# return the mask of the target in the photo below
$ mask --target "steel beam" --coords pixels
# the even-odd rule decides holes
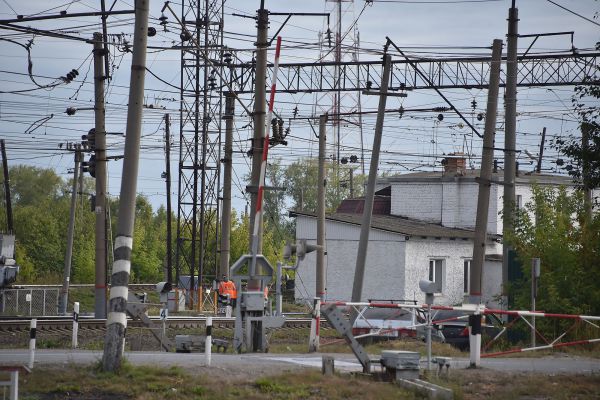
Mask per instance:
[[[308,63],[295,63],[279,64],[278,84],[278,93],[303,93],[340,91],[344,92],[376,89],[381,80],[382,64],[380,60],[371,61]],[[415,73],[408,60],[397,60],[392,62],[390,90],[439,89],[484,89],[488,87],[491,62],[491,57],[411,59],[429,79],[425,79]],[[518,57],[519,66],[516,86],[523,87],[564,86],[585,84],[584,78],[591,75],[600,66],[599,61],[600,51],[580,53],[550,54],[525,56]],[[238,94],[253,93],[255,66],[250,63],[231,65],[231,79]],[[506,87],[506,71],[502,70],[500,78],[500,87]],[[269,64],[267,72],[269,78],[272,74],[273,64]]]

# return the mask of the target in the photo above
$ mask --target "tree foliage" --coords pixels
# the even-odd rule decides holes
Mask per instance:
[[[599,315],[600,311],[600,284],[596,278],[600,272],[600,265],[597,261],[600,256],[600,215],[596,214],[590,223],[584,224],[584,212],[581,192],[568,193],[565,188],[558,189],[535,187],[533,201],[525,205],[524,209],[518,210],[515,219],[515,234],[508,237],[509,242],[513,245],[523,266],[523,278],[512,284],[510,290],[518,309],[530,309],[531,258],[541,258],[541,273],[536,309],[548,312]]]
[[[52,170],[20,165],[10,168],[11,195],[13,208],[16,242],[16,260],[21,267],[17,282],[26,283],[61,283],[63,275],[71,199],[71,182],[66,182]],[[155,213],[147,199],[139,195],[136,202],[136,215],[134,247],[132,254],[132,280],[139,282],[154,282],[161,280],[166,250],[166,211],[160,209]],[[81,196],[77,202],[71,273],[71,282],[76,283],[93,283],[95,275],[95,215],[92,210],[88,196]],[[112,226],[116,226],[118,203],[117,199],[109,201]],[[84,178],[84,194],[93,191],[94,184],[92,179]],[[0,215],[0,227],[6,226],[6,215],[3,209]],[[4,204],[4,191],[1,195]]]
[[[305,159],[294,162],[285,169],[284,176],[284,182],[286,189],[286,195],[290,198],[293,209],[316,212],[317,207],[317,190],[318,164],[315,160],[309,159]],[[350,174],[349,167],[340,168],[336,165],[328,162],[326,166],[326,185],[325,200],[327,213],[335,211],[343,199],[351,198],[351,185],[354,192],[354,197],[360,197],[363,193],[363,188],[366,181],[365,177],[357,174],[353,176],[353,182],[350,186]]]
[[[576,86],[572,100],[574,110],[579,117],[579,125],[582,135],[572,135],[556,138],[553,142],[553,146],[568,158],[566,162],[560,158],[557,163],[560,167],[564,169],[576,180],[583,183],[588,188],[595,188],[600,187],[600,69],[597,65],[592,75],[585,76],[583,85]],[[585,134],[589,138],[586,146],[581,140]],[[600,51],[600,42],[596,44],[596,49]]]

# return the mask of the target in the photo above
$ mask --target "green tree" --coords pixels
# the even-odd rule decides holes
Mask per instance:
[[[568,193],[565,188],[558,189],[535,187],[533,201],[525,205],[524,209],[517,211],[515,222],[515,233],[506,239],[514,246],[523,267],[523,278],[511,285],[510,292],[518,309],[529,309],[531,280],[530,260],[535,257],[541,259],[541,274],[536,308],[548,312],[598,315],[600,311],[600,285],[595,278],[600,272],[600,264],[588,262],[600,258],[600,218],[597,213],[590,224],[582,225],[583,215],[582,196],[580,192]]]
[[[285,169],[285,178],[284,183],[287,189],[286,194],[290,198],[293,208],[312,212],[316,212],[317,204],[317,190],[318,164],[316,160],[310,159],[305,159],[294,162]],[[328,162],[326,168],[326,208],[327,212],[334,212],[337,208],[343,199],[351,197],[350,185],[349,178],[350,178],[349,167],[341,168],[338,175],[337,165]],[[354,192],[354,197],[362,196],[364,184],[366,180],[363,175],[355,174],[353,177],[352,187]]]
[[[554,147],[567,157],[567,161],[560,159],[557,164],[564,169],[576,180],[580,182],[588,189],[600,187],[600,109],[598,105],[600,97],[600,67],[596,66],[592,73],[584,78],[583,83],[575,87],[572,102],[575,111],[579,117],[579,124],[581,135],[572,134],[565,137],[559,137],[552,142]],[[588,144],[584,144],[582,140],[584,136],[588,136]],[[600,41],[596,45],[596,50],[600,50]]]

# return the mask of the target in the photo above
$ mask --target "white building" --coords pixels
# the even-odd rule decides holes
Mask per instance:
[[[379,181],[368,248],[362,299],[425,300],[417,285],[420,279],[431,279],[440,285],[435,300],[437,304],[460,304],[469,288],[469,271],[473,250],[473,241],[477,203],[479,171],[465,170],[450,159],[445,172],[421,172],[386,178]],[[326,296],[329,301],[348,301],[351,297],[361,224],[363,199],[350,199],[343,202],[334,214],[326,217]],[[501,289],[502,273],[501,218],[503,186],[492,183],[488,219],[488,240],[486,244],[486,258],[483,269],[483,299],[489,306],[497,306]],[[569,178],[536,174],[519,176],[516,180],[517,205],[522,206],[532,199],[532,183],[543,185],[571,185]],[[300,265],[295,294],[297,300],[313,299],[315,292],[315,253],[310,253]],[[296,239],[307,239],[309,243],[316,243],[316,214],[294,210],[291,215],[296,217]],[[493,180],[502,181],[502,173],[495,173]]]

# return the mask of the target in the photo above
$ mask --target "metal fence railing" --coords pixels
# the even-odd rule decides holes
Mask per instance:
[[[57,315],[58,307],[59,289],[53,288],[43,288],[37,289],[30,288],[26,289],[3,289],[0,293],[0,315],[7,316],[38,316]]]

